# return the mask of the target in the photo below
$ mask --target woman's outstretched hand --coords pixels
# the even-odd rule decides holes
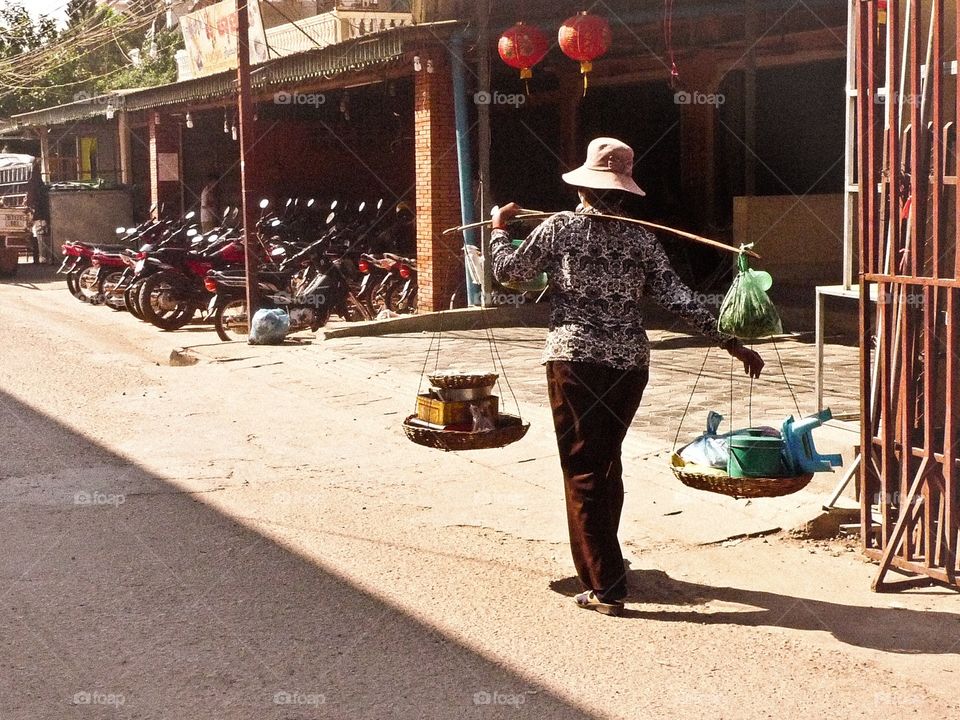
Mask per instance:
[[[491,214],[492,218],[492,229],[506,229],[507,224],[522,211],[521,206],[514,202],[512,202],[504,206],[494,208]]]
[[[762,370],[765,364],[762,358],[758,353],[751,349],[746,347],[739,339],[735,339],[726,349],[729,354],[743,363],[744,372],[753,378],[759,378]]]

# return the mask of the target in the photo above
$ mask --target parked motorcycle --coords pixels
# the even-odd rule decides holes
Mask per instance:
[[[369,319],[369,315],[352,290],[351,285],[357,278],[356,268],[349,259],[331,256],[327,252],[336,227],[332,227],[325,236],[283,261],[276,272],[260,270],[258,303],[261,308],[282,308],[288,313],[290,320],[290,333],[308,329],[315,331],[327,323],[331,314],[335,313],[345,318],[358,315]],[[245,293],[245,277],[243,272],[211,272],[207,279],[207,289],[216,293],[210,304],[215,328],[220,338],[225,341],[242,339],[249,335],[249,322]]]

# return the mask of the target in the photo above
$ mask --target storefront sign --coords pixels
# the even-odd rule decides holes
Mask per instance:
[[[235,0],[226,0],[180,17],[180,24],[193,76],[199,77],[237,69],[237,44],[238,22]],[[265,32],[260,12],[259,2],[252,0],[248,3],[250,55],[251,65],[265,62],[269,57],[266,42]]]
[[[0,208],[0,233],[13,232],[25,232],[28,228],[30,217],[29,211],[25,209]]]

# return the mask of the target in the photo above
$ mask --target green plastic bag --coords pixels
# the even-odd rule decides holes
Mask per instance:
[[[772,286],[772,278],[768,272],[750,269],[745,251],[750,246],[743,246],[738,259],[738,273],[725,297],[720,309],[718,321],[718,328],[721,332],[745,339],[755,339],[783,333],[782,324],[778,313],[767,292]]]
[[[507,281],[499,283],[506,288],[515,292],[523,293],[530,292],[542,292],[548,286],[548,279],[546,273],[541,273],[529,281]],[[523,239],[512,239],[512,245],[515,249],[523,243]]]

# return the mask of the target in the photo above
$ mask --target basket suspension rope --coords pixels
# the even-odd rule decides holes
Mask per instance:
[[[772,343],[777,356],[783,378],[786,385],[790,393],[799,417],[804,416],[800,408],[797,396],[787,376],[786,370],[778,347],[776,341],[772,339]]]
[[[680,421],[677,430],[674,440],[672,449],[675,451],[682,429],[684,421],[696,392],[697,387],[705,369],[709,356],[711,348],[707,347],[703,362],[696,377],[693,388],[686,404]]]
[[[428,348],[425,354],[417,389],[416,397],[414,401],[415,409],[416,411],[417,399],[420,396],[423,385],[423,381],[426,373],[426,369],[433,350],[434,342],[438,336],[434,332],[431,336]]]
[[[731,430],[733,429],[734,417],[734,359],[731,355],[730,359],[729,370],[729,383],[730,387],[729,396],[729,409],[728,424]]]
[[[506,371],[506,367],[501,357],[493,330],[486,321],[488,307],[481,305],[481,312],[484,316],[484,329],[493,368],[498,375],[497,386],[503,396],[503,387],[501,383],[501,378],[507,389],[517,410],[517,417],[522,420],[522,414],[518,399],[513,389]],[[431,355],[434,359],[434,371],[439,370],[444,319],[441,310],[438,329],[432,334],[422,367],[417,390],[418,397],[421,393]]]

